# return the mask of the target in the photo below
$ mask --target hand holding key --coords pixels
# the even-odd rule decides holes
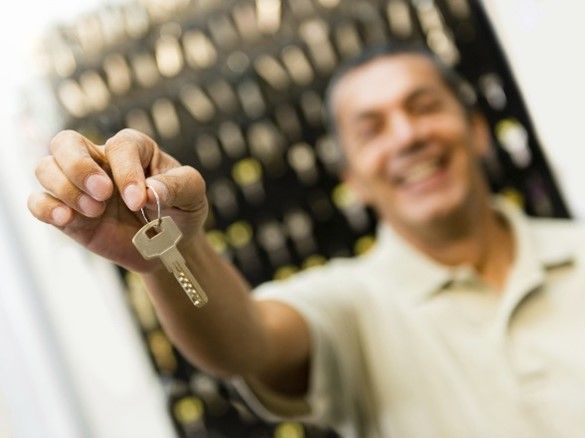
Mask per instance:
[[[42,221],[55,226],[90,250],[130,270],[138,272],[147,272],[161,267],[160,262],[145,260],[131,242],[134,235],[143,225],[137,212],[144,206],[151,214],[156,211],[156,201],[152,192],[146,189],[146,182],[156,190],[160,197],[163,216],[171,216],[183,234],[182,245],[188,245],[202,229],[208,210],[204,181],[199,173],[191,167],[183,166],[159,148],[153,140],[135,130],[125,129],[111,138],[102,147],[73,131],[62,131],[51,141],[51,155],[42,159],[36,169],[36,177],[46,191],[30,195],[28,205],[33,215]]]

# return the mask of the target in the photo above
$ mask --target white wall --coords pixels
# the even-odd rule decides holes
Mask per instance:
[[[482,0],[505,51],[522,92],[549,162],[573,213],[576,217],[585,218],[585,196],[581,191],[585,186],[585,138],[583,133],[585,94],[585,62],[583,58],[583,45],[585,38],[585,2],[577,0]]]
[[[0,436],[24,438],[75,438],[82,437],[125,438],[133,436],[160,438],[175,437],[174,430],[166,412],[166,401],[159,382],[145,353],[137,330],[126,306],[118,277],[110,264],[87,253],[54,229],[33,219],[26,207],[27,193],[39,189],[34,182],[34,163],[46,152],[48,141],[58,127],[58,116],[49,99],[43,99],[43,86],[30,89],[31,85],[39,84],[35,77],[37,70],[30,57],[34,43],[50,23],[66,20],[103,2],[96,0],[80,2],[71,0],[33,1],[20,0],[3,9],[0,28],[0,52],[2,66],[0,73],[0,230],[0,363]],[[26,100],[22,97],[25,85],[43,107],[37,119],[23,117]]]

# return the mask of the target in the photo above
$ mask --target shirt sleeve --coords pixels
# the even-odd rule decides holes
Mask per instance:
[[[307,322],[310,334],[311,351],[308,392],[303,399],[294,399],[286,397],[260,385],[237,378],[232,380],[233,385],[244,400],[256,414],[268,421],[296,420],[329,426],[341,430],[353,423],[355,412],[354,406],[356,398],[354,392],[359,384],[356,373],[360,373],[360,352],[357,332],[351,307],[352,286],[346,269],[339,269],[334,261],[332,266],[310,270],[284,282],[273,282],[262,285],[254,291],[255,299],[262,300],[277,300],[294,308]]]

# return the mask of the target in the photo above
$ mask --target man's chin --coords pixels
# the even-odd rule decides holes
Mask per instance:
[[[405,210],[405,215],[404,219],[409,222],[418,227],[433,227],[452,222],[459,217],[463,207],[463,200],[458,197],[436,196],[428,199],[420,200],[411,203]]]

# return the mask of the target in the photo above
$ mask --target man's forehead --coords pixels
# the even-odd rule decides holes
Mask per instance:
[[[362,108],[389,101],[400,100],[412,92],[422,87],[429,88],[439,88],[445,85],[434,63],[424,55],[412,54],[400,54],[380,57],[353,69],[343,76],[336,86],[333,95],[333,103],[336,108],[339,104],[343,108],[358,111]]]

